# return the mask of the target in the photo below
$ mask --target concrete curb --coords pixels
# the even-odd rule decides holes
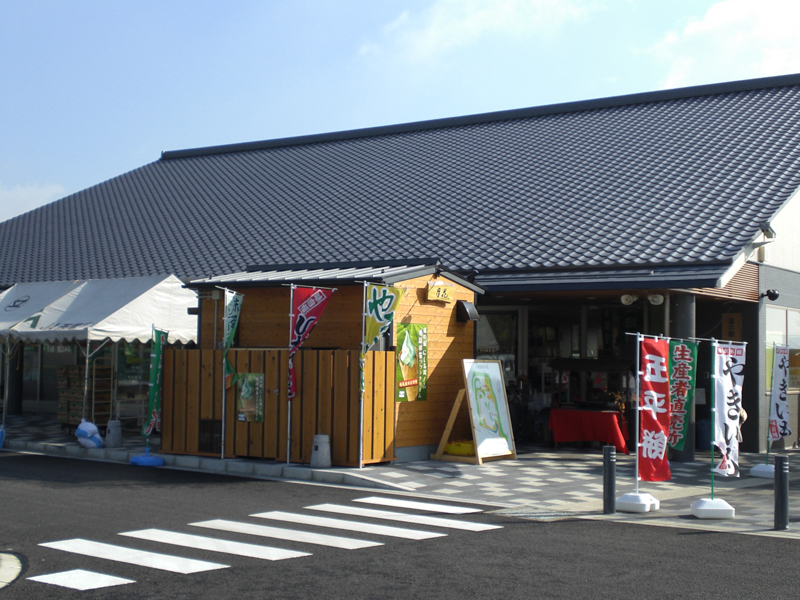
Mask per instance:
[[[369,488],[408,492],[414,492],[413,488],[381,481],[359,474],[354,468],[353,472],[333,469],[313,469],[305,465],[291,464],[282,464],[237,458],[225,459],[191,456],[150,453],[164,460],[164,467],[173,469],[261,479],[278,479],[365,488]],[[142,451],[133,451],[117,448],[104,448],[88,449],[76,444],[32,442],[7,439],[2,450],[32,453],[85,460],[130,464],[131,457],[144,455]]]

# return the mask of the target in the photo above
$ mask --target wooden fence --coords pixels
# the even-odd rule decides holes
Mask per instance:
[[[238,349],[229,351],[228,358],[238,373],[263,373],[265,381],[264,422],[242,422],[237,420],[236,387],[228,388],[226,393],[225,440],[225,456],[260,458],[286,461],[288,444],[291,463],[310,463],[314,434],[329,435],[332,465],[353,466],[395,460],[395,356],[393,352],[371,352],[367,354],[365,371],[363,459],[359,465],[360,408],[358,351],[300,350],[294,357],[298,393],[291,403],[291,443],[287,444],[288,419],[290,407],[288,396],[288,350]],[[220,457],[222,440],[222,367],[223,353],[219,350],[168,350],[164,358],[162,424],[162,453]]]

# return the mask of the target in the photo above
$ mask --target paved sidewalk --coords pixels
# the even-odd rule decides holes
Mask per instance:
[[[764,455],[745,454],[741,458],[742,478],[715,477],[715,498],[724,499],[736,509],[736,518],[725,520],[697,519],[691,515],[690,506],[697,499],[710,497],[710,457],[708,452],[698,454],[698,460],[691,463],[672,463],[672,481],[659,483],[640,482],[639,490],[654,495],[661,503],[661,510],[640,514],[602,515],[602,450],[563,447],[558,450],[530,446],[518,448],[518,459],[488,462],[481,465],[430,461],[370,466],[362,469],[344,468],[312,469],[307,466],[248,459],[221,459],[159,454],[169,468],[186,469],[248,477],[297,480],[380,489],[432,498],[489,505],[510,516],[540,520],[571,518],[601,519],[704,530],[743,533],[800,539],[800,498],[791,494],[800,487],[800,453],[790,450],[790,524],[790,531],[773,532],[774,497],[772,480],[748,476],[751,467],[764,461]],[[144,454],[144,440],[139,434],[123,436],[123,448],[87,450],[49,417],[28,415],[21,417],[8,417],[5,450],[41,453],[66,457],[129,463],[131,457]],[[635,489],[634,457],[617,454],[617,497]]]

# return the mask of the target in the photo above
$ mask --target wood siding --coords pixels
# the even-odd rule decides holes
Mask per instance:
[[[237,421],[235,388],[228,388],[225,405],[225,456],[259,458],[286,461],[290,409],[291,416],[290,462],[308,464],[311,459],[314,435],[321,434],[329,435],[332,464],[338,466],[359,466],[360,408],[358,353],[353,351],[301,350],[294,357],[297,379],[297,394],[290,406],[287,388],[288,350],[235,349],[228,352],[232,364],[239,373],[263,373],[265,377],[265,415],[262,423]],[[222,396],[222,351],[207,350],[170,350],[165,353],[162,422],[162,451],[175,454],[216,456],[213,436],[220,438],[223,407]],[[363,464],[394,460],[395,437],[394,352],[372,352],[367,355],[365,371]]]
[[[409,280],[397,285],[408,289],[395,313],[395,322],[424,324],[428,325],[428,401],[397,402],[397,448],[438,444],[459,391],[464,386],[461,360],[474,357],[474,322],[458,322],[456,316],[456,302],[448,304],[427,300],[427,282],[438,280],[432,275]],[[466,413],[457,420],[453,433],[454,439],[470,437],[471,433]],[[465,287],[455,285],[455,300],[474,302],[474,293]],[[398,336],[394,326],[394,340]]]

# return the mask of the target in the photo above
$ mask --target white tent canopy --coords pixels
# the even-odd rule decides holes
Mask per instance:
[[[43,310],[82,281],[55,281],[53,282],[25,283],[19,283],[0,293],[0,338],[6,338],[11,328],[31,316]]]
[[[193,291],[185,289],[178,278],[171,276],[77,281],[56,299],[36,312],[31,312],[9,329],[12,339],[35,342],[85,341],[109,340],[114,342],[122,340],[146,342],[152,339],[152,327],[169,332],[168,343],[196,341],[197,317],[187,313],[187,309],[197,305],[197,297]],[[0,300],[0,307],[3,302],[4,296]]]

